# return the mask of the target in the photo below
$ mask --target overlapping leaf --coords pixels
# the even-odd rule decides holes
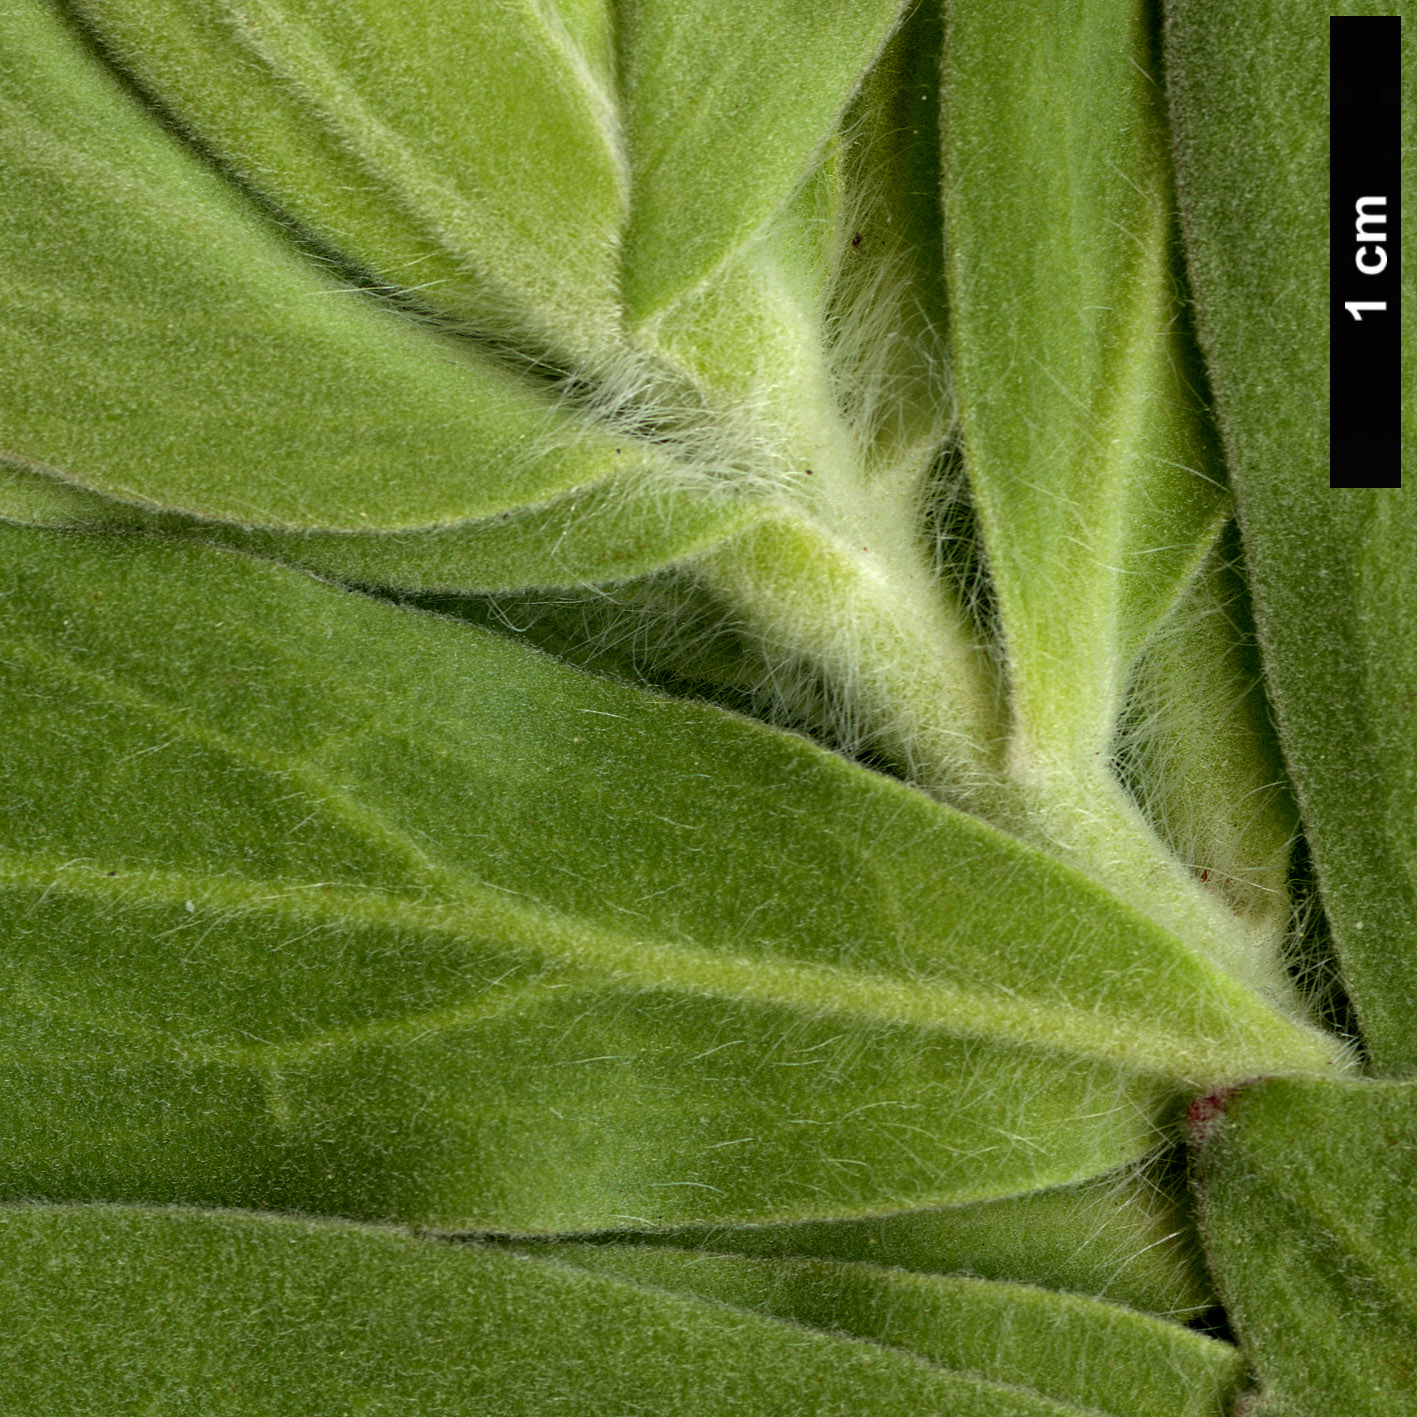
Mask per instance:
[[[1180,1178],[1151,1164],[1068,1186],[967,1205],[889,1213],[844,1220],[610,1232],[590,1240],[749,1257],[809,1258],[869,1264],[925,1274],[961,1274],[986,1279],[1010,1280],[1093,1295],[1166,1317],[1191,1318],[1215,1303]]]
[[[1186,340],[1174,262],[1172,196],[1164,134],[1158,60],[1142,6],[1105,0],[1060,13],[1050,4],[950,6],[943,84],[944,175],[954,368],[966,461],[983,527],[1013,688],[1014,756],[1021,771],[1042,776],[1085,766],[1109,739],[1130,659],[1147,628],[1172,600],[1208,546],[1223,498],[1220,466],[1195,384],[1199,372]]]
[[[1118,751],[1137,800],[1175,853],[1205,885],[1259,935],[1268,933],[1278,946],[1290,926],[1289,869],[1298,821],[1269,719],[1244,583],[1239,571],[1240,551],[1232,524],[1172,613],[1155,627],[1134,667]]]
[[[674,475],[665,456],[624,432],[601,428],[465,341],[453,341],[334,279],[296,251],[285,234],[152,120],[44,6],[29,2],[5,14],[4,184],[14,194],[0,220],[7,285],[3,311],[8,376],[0,402],[0,517],[54,524],[145,525],[246,544],[346,579],[418,589],[495,589],[622,580],[700,550],[741,526],[751,509],[705,482]]]
[[[1283,956],[1289,819],[1217,535],[1229,511],[1180,296],[1154,16],[1134,0],[1057,10],[936,4],[553,0],[403,7],[299,0],[26,0],[0,17],[1,288],[0,495],[0,532],[0,1068],[0,1197],[274,1208],[509,1236],[526,1255],[341,1224],[107,1207],[1,1208],[0,1320],[19,1413],[182,1401],[265,1414],[396,1402],[430,1412],[826,1412],[1219,1417],[1240,1377],[1235,1350],[1113,1305],[989,1280],[1027,1280],[1181,1315],[1210,1300],[1175,1193],[1152,1167],[1187,1092],[1343,1064],[1341,1046],[1307,1026]],[[1295,588],[1314,560],[1268,474],[1288,435],[1247,305],[1212,244],[1257,230],[1223,167],[1240,150],[1313,178],[1312,59],[1271,116],[1245,108],[1230,23],[1177,4],[1173,42],[1198,278],[1263,599],[1299,626],[1267,638],[1328,896],[1379,1061],[1402,1066],[1403,964],[1358,937],[1375,917],[1405,927],[1412,846],[1409,520],[1393,500],[1357,501],[1324,545],[1320,594]],[[1277,1413],[1308,1383],[1367,1402],[1360,1366],[1320,1342],[1320,1367],[1263,1328],[1305,1284],[1326,1285],[1319,1337],[1389,1285],[1368,1367],[1413,1305],[1387,1253],[1412,1226],[1373,1138],[1404,1126],[1384,1088],[1323,1122],[1313,1165],[1276,1156],[1278,1122],[1330,1094],[1299,1083],[1207,1150],[1212,1251]],[[600,607],[607,640],[654,630],[657,654],[1007,827],[1012,836],[760,724],[598,680],[475,629],[322,585],[241,552],[399,590],[517,592],[482,614],[507,618],[549,586]],[[1308,1226],[1289,1258],[1251,1254],[1258,1213]],[[1330,758],[1310,721],[1338,693],[1353,740]],[[1324,1207],[1342,1188],[1379,1197],[1356,1232]],[[1222,122],[1196,138],[1212,52]],[[1301,221],[1273,268],[1283,277],[1311,235]],[[1288,34],[1260,65],[1281,91]],[[1349,1260],[1378,1234],[1377,1281]],[[1356,1113],[1379,1121],[1339,1159]],[[1333,635],[1362,646],[1332,670]]]
[[[527,506],[644,462],[651,454],[581,425],[486,358],[325,277],[241,196],[164,133],[37,0],[27,0],[4,14],[2,179],[10,195],[1,222],[6,369],[0,441],[5,454],[118,498],[256,525],[363,530],[445,525]]]
[[[970,1278],[927,1276],[865,1264],[810,1260],[764,1260],[643,1247],[565,1245],[547,1253],[566,1263],[872,1341],[1075,1408],[1126,1417],[1197,1417],[1224,1412],[1244,1373],[1243,1362],[1235,1349],[1172,1324],[1092,1299]]]
[[[537,1230],[854,1214],[999,1196],[1101,1173],[1143,1153],[1175,1089],[1328,1061],[1330,1046],[1068,869],[916,793],[790,738],[718,713],[608,685],[464,626],[365,600],[230,552],[10,528],[4,562],[5,823],[7,1049],[18,1084],[6,1093],[3,1181],[7,1194],[260,1204],[456,1227]]]
[[[964,461],[980,526],[1009,694],[1007,740],[999,751],[1008,788],[977,809],[1064,854],[1174,931],[1209,945],[1225,966],[1298,1008],[1272,937],[1258,935],[1213,901],[1179,865],[1109,770],[1134,660],[1147,635],[1197,574],[1227,512],[1222,463],[1204,404],[1204,380],[1184,313],[1156,40],[1143,6],[1107,0],[1059,15],[1052,6],[952,5],[948,15],[942,89],[943,170],[952,358]]]
[[[1335,490],[1328,487],[1327,389],[1329,224],[1320,195],[1327,190],[1325,19],[1299,4],[1275,3],[1242,24],[1204,4],[1171,4],[1169,44],[1188,255],[1250,563],[1261,636],[1289,765],[1296,783],[1343,972],[1374,1060],[1384,1070],[1410,1070],[1417,1061],[1409,1004],[1417,988],[1417,902],[1411,870],[1417,847],[1417,762],[1413,755],[1412,693],[1417,685],[1417,648],[1412,639],[1417,587],[1412,571],[1417,525],[1411,491]],[[1417,477],[1417,402],[1408,397],[1402,410],[1405,475]],[[1415,302],[1411,230],[1406,231],[1403,266],[1408,312]],[[1404,322],[1404,358],[1410,370],[1417,352],[1410,315]],[[1414,67],[1413,24],[1403,25],[1405,68]],[[1409,147],[1416,131],[1409,84],[1403,127]],[[1391,13],[1391,6],[1349,4],[1342,13]],[[1410,162],[1403,171],[1407,207],[1417,202]]]
[[[233,1417],[306,1417],[316,1412],[412,1410],[426,1417],[542,1417],[554,1411],[609,1417],[632,1411],[730,1417],[823,1417],[840,1412],[888,1417],[905,1411],[955,1417],[1099,1417],[1099,1405],[1059,1402],[1023,1385],[982,1341],[957,1368],[945,1352],[932,1361],[911,1351],[904,1315],[896,1348],[786,1322],[736,1303],[705,1299],[494,1248],[443,1244],[374,1228],[249,1214],[95,1206],[0,1208],[0,1325],[6,1333],[5,1403],[11,1417],[101,1417],[141,1407],[223,1412]],[[1200,1381],[1175,1412],[1210,1417],[1234,1351],[1175,1329],[1162,1336],[1139,1317],[1098,1304],[1081,1366],[1123,1390],[1108,1362],[1171,1359],[1177,1382],[1191,1374]],[[1141,1417],[1134,1403],[1106,1408],[1106,1417]]]
[[[1327,1417],[1340,1411],[1359,1417],[1401,1417],[1417,1402],[1417,1266],[1414,1262],[1417,1208],[1417,1089],[1412,1084],[1270,1079],[1195,1105],[1202,1226],[1212,1263],[1228,1311],[1265,1385],[1253,1417]]]
[[[614,583],[645,575],[732,537],[761,516],[761,508],[748,499],[723,496],[711,490],[664,489],[647,468],[615,474],[544,503],[479,520],[429,530],[353,532],[244,527],[124,504],[22,466],[0,463],[0,520],[43,527],[151,531],[252,551],[352,583],[428,592],[495,592]]]
[[[634,167],[632,216],[626,233],[625,294],[628,316],[634,324],[649,318],[708,277],[784,204],[828,135],[901,10],[900,0],[812,7],[793,0],[721,4],[713,0],[637,0],[621,8],[626,124]]]
[[[335,7],[269,0],[213,5],[174,0],[142,5],[96,0],[75,7],[105,46],[169,115],[255,190],[348,260],[448,317],[517,334],[570,358],[613,339],[618,318],[617,245],[629,203],[629,177],[617,109],[609,12],[603,5],[512,3],[472,7],[450,3],[395,7],[357,1]]]
[[[979,772],[969,743],[991,737],[988,676],[926,546],[918,508],[933,449],[920,430],[888,483],[869,488],[862,468],[871,428],[855,433],[832,365],[829,251],[868,263],[838,229],[848,219],[821,164],[835,118],[894,19],[894,3],[844,13],[825,47],[776,51],[777,91],[715,68],[725,37],[711,25],[690,44],[676,6],[640,7],[622,38],[630,55],[685,38],[678,63],[712,68],[728,127],[788,107],[780,152],[763,166],[728,144],[713,160],[763,187],[712,239],[723,246],[675,297],[639,346],[620,337],[560,371],[560,403],[534,381],[536,281],[521,284],[527,326],[494,357],[484,339],[502,329],[492,314],[455,339],[317,268],[327,261],[171,136],[49,9],[32,0],[7,16],[14,70],[7,149],[23,204],[9,212],[10,348],[16,374],[1,405],[7,470],[0,515],[29,520],[129,525],[143,519],[122,501],[201,518],[164,529],[239,541],[334,576],[410,589],[491,590],[617,582],[712,549],[772,503],[775,526],[702,568],[763,643],[862,687],[859,713],[881,719],[884,749],[933,778]],[[266,7],[129,9],[106,3],[84,8],[112,57],[268,198],[334,241],[342,217],[305,210],[290,192],[398,223],[443,179],[403,172],[417,190],[400,206],[401,177],[357,176],[342,163],[390,174],[383,156],[350,157],[364,139],[333,143],[327,122],[388,134],[360,104],[392,104],[412,126],[405,138],[436,166],[443,140],[414,143],[424,127],[449,128],[449,115],[411,112],[400,63],[379,79],[350,75],[391,51],[380,17],[349,14],[349,34],[326,33],[333,20]],[[491,55],[527,43],[527,64],[569,65],[593,87],[603,84],[595,18],[515,6],[456,20],[447,46],[430,31],[409,42],[406,59],[439,68],[477,43]],[[457,108],[456,120],[508,170],[499,181],[474,166],[466,238],[492,259],[527,221],[581,243],[575,209],[527,188],[532,208],[478,244],[486,201],[518,201],[517,174],[538,148],[486,142],[489,116]],[[645,191],[713,155],[652,141],[644,118]],[[883,129],[892,94],[884,81],[852,110],[852,129]],[[850,357],[873,368],[891,335],[879,326]],[[670,264],[689,249],[677,229],[648,239]],[[766,44],[776,12],[733,11]],[[108,506],[35,480],[47,475],[118,500]],[[510,102],[516,84],[501,72],[480,101]],[[374,265],[394,284],[411,248]],[[562,273],[578,291],[595,284],[573,261]],[[784,538],[793,570],[810,570],[803,584],[781,575]],[[646,233],[671,218],[647,199]],[[516,100],[536,106],[540,89],[528,79]]]

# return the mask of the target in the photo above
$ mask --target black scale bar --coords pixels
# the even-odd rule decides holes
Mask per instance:
[[[1400,419],[1402,391],[1399,263],[1401,155],[1401,18],[1394,16],[1342,17],[1330,17],[1330,487],[1401,487]]]

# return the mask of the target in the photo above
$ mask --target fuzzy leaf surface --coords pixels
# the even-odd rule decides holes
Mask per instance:
[[[0,521],[52,528],[155,532],[253,552],[342,581],[416,592],[499,592],[612,583],[645,575],[731,538],[761,516],[761,505],[706,489],[665,489],[644,468],[618,473],[545,502],[487,518],[430,529],[354,532],[246,527],[127,504],[26,467],[0,462]]]
[[[1261,667],[1240,566],[1241,551],[1231,523],[1171,613],[1155,626],[1133,668],[1118,752],[1134,794],[1171,849],[1207,887],[1254,930],[1280,940],[1289,926],[1288,866],[1299,824],[1263,692]]]
[[[949,6],[943,81],[943,166],[952,353],[965,458],[984,535],[1013,689],[1015,761],[1019,772],[1043,774],[1087,766],[1110,737],[1128,664],[1148,626],[1169,605],[1209,540],[1223,497],[1214,440],[1201,410],[1174,271],[1173,205],[1163,134],[1159,65],[1144,6],[1131,0],[1091,0],[1066,12],[1036,0],[1005,8],[967,0]]]
[[[6,1333],[5,1410],[13,1417],[109,1417],[118,1412],[218,1412],[225,1417],[310,1417],[310,1413],[417,1411],[421,1417],[542,1417],[557,1412],[613,1417],[635,1410],[667,1417],[895,1417],[904,1411],[939,1417],[1095,1417],[1096,1409],[1058,1403],[978,1375],[954,1372],[910,1354],[732,1307],[490,1247],[447,1244],[379,1228],[250,1214],[97,1206],[0,1208],[0,1325]]]
[[[711,276],[792,196],[898,17],[902,0],[834,0],[822,7],[789,0],[631,0],[620,7],[625,119],[633,168],[631,217],[625,235],[624,279],[627,314],[632,324],[647,320]]]
[[[962,456],[989,582],[989,611],[1008,699],[1007,723],[994,749],[1004,791],[962,801],[1086,870],[1170,931],[1207,944],[1225,966],[1297,1013],[1303,1007],[1273,940],[1230,912],[1187,871],[1110,769],[1133,663],[1147,636],[1194,578],[1228,509],[1219,448],[1204,407],[1203,376],[1183,301],[1154,16],[1138,0],[1093,0],[1062,15],[1045,3],[1000,8],[972,1],[948,7],[940,120],[951,357]]]
[[[583,1242],[669,1247],[692,1252],[762,1258],[837,1260],[923,1273],[1004,1280],[1087,1294],[1168,1318],[1190,1318],[1216,1303],[1188,1206],[1183,1177],[1155,1162],[1061,1187],[976,1203],[834,1220],[740,1226],[703,1226],[639,1232],[611,1231]]]
[[[448,319],[496,328],[568,357],[612,338],[616,320],[616,244],[627,213],[628,177],[617,111],[608,7],[523,0],[472,6],[436,1],[398,8],[357,0],[331,5],[295,0],[163,1],[85,0],[75,7],[125,72],[206,151],[333,252]]]
[[[743,523],[743,506],[653,481],[667,460],[637,440],[598,429],[468,343],[423,326],[324,272],[251,202],[152,119],[45,6],[27,0],[0,15],[0,181],[12,195],[0,214],[1,322],[8,374],[0,393],[0,518],[150,526],[157,508],[216,523],[158,519],[164,529],[241,537],[220,522],[265,527],[259,546],[331,574],[416,588],[499,588],[624,578],[697,550]]]
[[[1328,1067],[1337,1050],[1073,871],[963,815],[791,737],[715,711],[614,686],[470,627],[360,598],[246,556],[160,542],[1,528],[5,715],[3,855],[9,1064],[0,1186],[10,1195],[263,1205],[440,1226],[534,1231],[839,1216],[978,1200],[1094,1176],[1140,1157],[1179,1091],[1268,1071]]]
[[[1321,194],[1328,181],[1326,17],[1293,0],[1277,0],[1243,16],[1177,0],[1169,6],[1168,47],[1188,259],[1249,561],[1260,636],[1288,765],[1295,781],[1340,962],[1373,1061],[1381,1071],[1408,1072],[1417,1064],[1409,1004],[1417,992],[1417,761],[1412,714],[1417,682],[1416,510],[1410,485],[1417,472],[1417,401],[1408,396],[1402,408],[1405,490],[1330,489],[1327,400],[1329,225]],[[1404,363],[1417,368],[1417,250],[1410,222],[1404,230]],[[1411,149],[1417,127],[1411,83],[1404,92],[1403,143]],[[1347,14],[1409,12],[1407,6],[1349,4],[1333,8]],[[1417,67],[1413,16],[1403,27],[1404,69]],[[1404,165],[1404,205],[1417,210],[1411,161]]]
[[[952,1370],[968,1371],[1060,1403],[1117,1417],[1223,1417],[1245,1373],[1238,1350],[1174,1324],[1094,1299],[979,1279],[912,1274],[867,1264],[805,1259],[758,1259],[629,1246],[561,1245],[545,1252],[567,1263],[865,1339],[910,1352]]]
[[[1199,1145],[1197,1181],[1202,1227],[1215,1275],[1232,1321],[1265,1386],[1255,1417],[1327,1417],[1340,1412],[1358,1417],[1404,1417],[1417,1402],[1417,1088],[1412,1083],[1268,1079],[1193,1106]]]

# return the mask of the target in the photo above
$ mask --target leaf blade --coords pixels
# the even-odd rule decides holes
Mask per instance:
[[[905,1211],[846,1220],[737,1227],[720,1226],[636,1232],[607,1232],[599,1242],[671,1248],[750,1258],[800,1258],[859,1263],[933,1275],[962,1275],[1087,1294],[1166,1318],[1186,1321],[1217,1302],[1207,1278],[1182,1179],[1150,1165],[1102,1176],[1071,1186],[943,1209]]]
[[[631,1410],[761,1417],[843,1410],[887,1417],[903,1409],[992,1417],[1075,1417],[1075,1410],[935,1367],[907,1356],[728,1308],[482,1247],[455,1246],[370,1227],[246,1214],[105,1207],[0,1207],[0,1233],[9,1261],[0,1275],[0,1315],[7,1329],[7,1401],[16,1417],[65,1412],[91,1417],[158,1403],[260,1417],[407,1406],[431,1417],[537,1417],[557,1407],[599,1417]]]
[[[585,359],[587,350],[613,341],[616,323],[615,252],[628,186],[603,35],[604,15],[523,0],[496,6],[422,5],[401,10],[353,1],[335,8],[285,0],[241,0],[215,7],[170,0],[153,6],[96,0],[77,7],[113,55],[209,151],[333,250],[448,319],[526,339],[535,354]]]
[[[465,594],[610,584],[649,574],[702,553],[744,531],[761,513],[760,504],[711,488],[667,487],[643,468],[612,474],[547,502],[480,520],[401,532],[286,531],[213,522],[125,503],[0,459],[0,521],[57,529],[150,531],[262,555],[342,581],[414,592]]]
[[[1313,41],[1313,18],[1298,5],[1271,5],[1243,32],[1202,5],[1170,4],[1167,33],[1188,259],[1244,536],[1261,643],[1287,762],[1296,787],[1341,968],[1372,1059],[1385,1073],[1409,1072],[1417,1060],[1408,1002],[1417,988],[1417,896],[1408,866],[1417,844],[1411,825],[1417,799],[1407,706],[1417,673],[1410,549],[1417,529],[1411,491],[1329,489],[1325,412],[1328,387],[1328,226],[1311,196],[1327,184],[1327,50]],[[1417,403],[1408,395],[1402,404],[1404,468],[1411,482]],[[1402,263],[1409,311],[1414,271],[1409,233]],[[1410,145],[1414,124],[1410,88],[1404,91],[1403,132]],[[1404,322],[1403,358],[1412,364],[1414,322]],[[1334,8],[1347,14],[1386,13],[1380,6],[1349,4]],[[1414,62],[1411,23],[1402,36],[1406,64]],[[1251,102],[1256,84],[1276,97],[1271,105]],[[1402,184],[1409,208],[1415,199],[1410,163]]]
[[[1258,1410],[1307,1417],[1343,1410],[1383,1417],[1409,1411],[1417,1386],[1411,1355],[1417,1350],[1417,1272],[1411,1260],[1413,1235],[1417,1232],[1417,1107],[1412,1083],[1268,1079],[1198,1105],[1198,1186],[1202,1228],[1219,1286],[1244,1344],[1267,1387]]]
[[[17,194],[0,219],[6,296],[0,310],[10,376],[0,397],[0,446],[6,456],[124,500],[252,525],[359,530],[434,526],[516,509],[658,457],[565,413],[539,390],[477,350],[417,323],[319,271],[267,217],[153,121],[43,5],[30,1],[5,11],[5,95],[0,160],[6,187]]]
[[[8,1100],[8,1194],[257,1203],[455,1227],[540,1231],[851,1214],[1011,1194],[1117,1168],[1150,1150],[1157,1113],[1188,1079],[1226,1081],[1263,1067],[1327,1067],[1330,1049],[1073,872],[922,796],[786,736],[713,711],[608,685],[470,628],[355,597],[262,562],[188,546],[0,528],[8,552],[3,580],[5,700],[18,729],[7,750],[6,902],[17,946],[5,963],[16,1044],[32,1082]]]
[[[758,1260],[644,1247],[558,1245],[539,1252],[559,1261],[714,1300],[906,1350],[953,1371],[965,1371],[1065,1405],[1120,1417],[1149,1417],[1164,1411],[1178,1417],[1221,1417],[1244,1376],[1244,1361],[1234,1348],[1172,1324],[1096,1300],[974,1278],[914,1275],[867,1264],[809,1260]]]
[[[1047,4],[1012,8],[1006,17],[985,4],[950,7],[944,66],[943,166],[954,367],[966,464],[983,525],[1014,684],[1015,753],[1023,772],[1083,762],[1107,746],[1127,666],[1145,628],[1172,598],[1198,544],[1205,545],[1222,498],[1216,452],[1196,390],[1175,281],[1171,195],[1156,65],[1143,7],[1123,0],[1080,8],[1063,22]],[[1022,234],[1042,227],[1050,240],[1026,240]]]
[[[632,326],[643,323],[711,276],[790,196],[847,103],[867,65],[885,41],[902,7],[899,0],[833,7],[827,19],[793,0],[725,5],[696,0],[640,0],[624,9],[622,43],[627,133],[634,172],[631,214],[625,237],[624,288],[627,315]]]

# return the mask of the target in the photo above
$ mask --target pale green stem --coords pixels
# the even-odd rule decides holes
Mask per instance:
[[[697,564],[697,573],[739,612],[752,632],[781,660],[798,664],[802,675],[820,671],[840,691],[831,728],[839,739],[892,757],[907,776],[957,804],[969,806],[998,772],[996,755],[1002,721],[991,660],[918,553],[908,561],[830,532],[816,520],[784,510],[710,553]]]

